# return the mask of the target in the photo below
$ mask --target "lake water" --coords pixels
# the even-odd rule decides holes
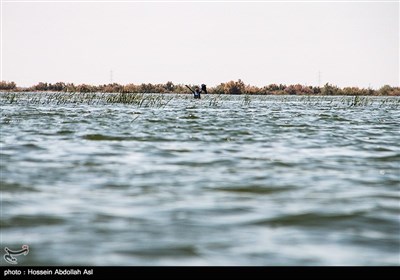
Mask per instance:
[[[2,252],[5,247],[16,250],[26,243],[30,250],[28,256],[17,256],[19,264],[28,265],[285,265],[400,265],[400,97],[372,97],[357,99],[350,97],[242,96],[205,96],[199,101],[188,95],[164,95],[153,101],[146,99],[140,104],[106,103],[104,94],[88,101],[69,102],[68,98],[54,97],[50,94],[17,94],[11,98],[4,93],[0,95],[1,113],[1,224]]]

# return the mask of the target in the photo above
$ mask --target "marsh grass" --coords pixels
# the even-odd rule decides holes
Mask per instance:
[[[218,94],[214,96],[212,96],[210,97],[209,102],[209,106],[211,107],[215,107],[219,106],[220,103],[222,99],[222,94]]]
[[[247,94],[245,95],[244,96],[243,101],[243,105],[248,106],[250,105],[251,101],[251,97]]]
[[[42,105],[51,104],[61,105],[70,104],[85,104],[89,105],[108,104],[124,104],[135,105],[139,107],[165,107],[173,98],[172,96],[156,94],[130,93],[76,93],[54,92],[24,93],[5,92],[0,94],[0,102],[11,104],[18,104],[18,103]]]
[[[108,104],[123,104],[146,108],[162,108],[167,106],[172,100],[179,101],[192,99],[192,97],[186,94],[163,94],[141,93],[81,93],[59,92],[0,92],[0,104],[20,104],[43,105],[50,104],[54,105],[79,104],[95,105]],[[350,96],[313,96],[265,95],[259,95],[257,101],[261,102],[269,102],[273,104],[286,103],[290,103],[294,105],[306,105],[312,107],[316,107],[322,105],[326,108],[359,108],[371,106],[376,107],[385,107],[391,109],[398,109],[400,106],[400,98],[396,97]],[[220,94],[207,94],[201,99],[193,102],[202,106],[207,104],[211,107],[217,107],[222,106],[224,102],[235,100],[240,101],[242,105],[249,106],[253,99],[251,95],[236,96]]]

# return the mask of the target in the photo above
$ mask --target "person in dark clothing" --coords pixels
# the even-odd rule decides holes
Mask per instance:
[[[199,87],[197,85],[194,89],[194,98],[196,99],[200,99],[201,97],[201,91]]]
[[[194,98],[196,99],[200,99],[201,97],[201,93],[203,93],[207,94],[208,93],[206,87],[206,85],[204,84],[202,84],[200,89],[199,86],[195,86],[194,89],[193,89],[187,85],[184,85],[194,94]]]
[[[205,92],[203,93],[207,94],[207,91],[206,86],[207,85],[203,84],[201,86],[201,92]]]

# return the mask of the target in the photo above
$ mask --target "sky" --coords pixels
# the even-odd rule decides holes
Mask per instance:
[[[54,83],[58,81],[93,84],[122,83],[162,83],[166,82],[215,85],[224,82],[241,79],[247,84],[262,86],[270,84],[301,84],[318,86],[328,82],[341,87],[352,86],[378,88],[384,85],[399,86],[399,1],[385,2],[293,2],[216,2],[162,1],[149,3],[145,2],[87,2],[49,1],[36,2],[9,0],[1,0],[1,80],[16,82],[18,86],[30,86],[41,81]]]

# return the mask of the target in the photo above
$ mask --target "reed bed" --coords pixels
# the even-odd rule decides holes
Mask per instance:
[[[80,104],[94,105],[111,104],[123,104],[141,107],[161,108],[165,107],[173,100],[177,101],[193,99],[191,95],[185,94],[129,93],[81,93],[59,92],[0,92],[0,104],[17,104],[44,105],[48,104],[55,105]],[[239,101],[242,106],[250,106],[254,102],[268,102],[272,104],[286,103],[290,103],[294,105],[302,105],[320,107],[322,104],[324,108],[359,108],[371,106],[376,107],[385,107],[391,109],[396,109],[400,108],[400,97],[393,96],[387,97],[365,96],[309,96],[303,95],[299,96],[287,95],[235,95],[210,94],[206,95],[202,95],[202,99],[196,100],[196,104],[205,104],[201,106],[220,107],[226,102],[235,101]]]
[[[24,93],[6,92],[4,93],[0,93],[0,103],[17,104],[22,104],[43,105],[50,104],[55,105],[78,104],[96,105],[109,104],[120,104],[135,105],[139,107],[165,107],[173,98],[172,96],[157,94],[129,93],[76,93],[54,92]]]

